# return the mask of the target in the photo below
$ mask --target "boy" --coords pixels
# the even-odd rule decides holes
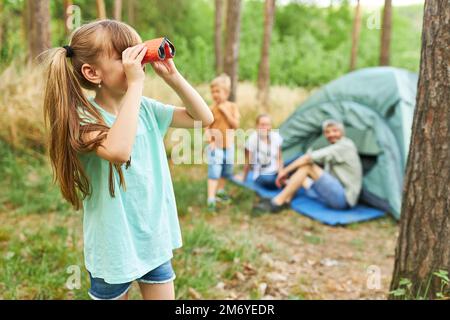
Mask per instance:
[[[232,102],[228,101],[231,87],[231,83],[230,79],[227,75],[223,74],[211,81],[210,89],[213,101],[211,108],[214,117],[214,121],[206,130],[206,135],[209,144],[208,149],[208,196],[207,203],[209,211],[215,211],[216,205],[216,197],[224,202],[230,200],[224,189],[225,185],[225,178],[231,178],[233,173],[234,151],[234,129],[238,129],[240,115],[236,104]]]

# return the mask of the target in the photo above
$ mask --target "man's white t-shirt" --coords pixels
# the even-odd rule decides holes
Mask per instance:
[[[264,141],[259,137],[257,132],[252,133],[248,139],[246,143],[246,148],[250,153],[250,162],[253,166],[253,179],[256,179],[259,175],[266,174],[272,174],[277,173],[278,169],[278,164],[279,148],[281,147],[283,139],[280,134],[275,130],[270,131],[268,142]]]

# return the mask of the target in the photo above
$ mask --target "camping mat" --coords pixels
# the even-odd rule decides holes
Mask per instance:
[[[382,211],[365,205],[359,204],[352,208],[347,210],[338,210],[327,207],[319,201],[310,198],[305,195],[303,189],[300,189],[292,200],[291,203],[291,208],[298,213],[328,225],[336,226],[337,225],[343,225],[360,222],[382,217],[386,214]],[[239,185],[257,192],[258,195],[263,198],[272,198],[278,194],[281,190],[270,190],[262,187],[254,182],[252,176],[252,172],[249,172],[246,180],[244,183],[233,179],[231,181]]]

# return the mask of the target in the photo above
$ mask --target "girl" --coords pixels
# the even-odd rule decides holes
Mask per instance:
[[[279,172],[283,169],[283,164],[281,148],[282,142],[282,138],[278,132],[273,130],[270,116],[266,114],[261,114],[256,119],[256,132],[250,135],[246,143],[245,152],[245,156],[246,162],[244,166],[244,171],[243,176],[238,176],[237,178],[242,181],[246,181],[251,165],[253,166],[253,178],[255,182],[263,187],[270,189],[276,189],[277,187],[275,183]]]
[[[142,95],[145,75],[141,62],[146,52],[141,39],[135,30],[124,23],[108,20],[100,20],[82,26],[72,33],[70,45],[59,48],[50,49],[47,53],[48,78],[45,91],[44,112],[49,132],[49,153],[55,177],[59,184],[63,195],[78,211],[82,204],[84,211],[84,255],[91,282],[89,294],[93,299],[126,299],[128,290],[134,280],[138,280],[143,299],[175,299],[173,280],[175,276],[171,266],[172,250],[182,245],[173,189],[163,142],[163,138],[169,126],[186,128],[193,127],[195,119],[207,127],[214,119],[205,102],[178,72],[172,60],[152,63],[153,69],[180,97],[187,108],[166,105]],[[85,97],[82,88],[93,90],[96,97]]]

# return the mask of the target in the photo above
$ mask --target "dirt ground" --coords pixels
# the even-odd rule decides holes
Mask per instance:
[[[307,218],[291,210],[287,210],[277,215],[268,214],[258,217],[247,216],[241,224],[239,230],[235,230],[236,234],[246,232],[254,245],[260,248],[262,265],[257,268],[244,262],[244,272],[238,272],[233,279],[217,285],[218,290],[224,290],[224,296],[229,299],[248,299],[250,290],[257,290],[263,299],[386,299],[393,268],[397,227],[393,219],[387,217],[378,220],[345,227],[330,227]],[[223,215],[211,220],[212,225],[217,226],[230,224],[229,218]]]
[[[244,234],[249,246],[254,246],[261,253],[256,261],[232,261],[240,266],[242,272],[238,272],[230,279],[223,279],[216,284],[215,297],[226,299],[253,299],[251,292],[257,292],[257,298],[266,299],[386,299],[393,266],[397,226],[390,217],[345,227],[329,227],[302,216],[289,209],[277,215],[268,214],[257,217],[245,215],[238,220],[223,212],[208,219],[208,224],[218,232],[225,233],[228,238],[238,237]],[[24,219],[16,216],[8,217],[2,214],[8,224],[17,226],[16,230],[38,228],[42,223],[54,225],[63,224],[79,229],[79,217],[71,217],[61,218],[53,214],[28,216]],[[197,296],[194,289],[189,298],[209,298]],[[76,247],[82,247],[82,240],[80,239]]]

